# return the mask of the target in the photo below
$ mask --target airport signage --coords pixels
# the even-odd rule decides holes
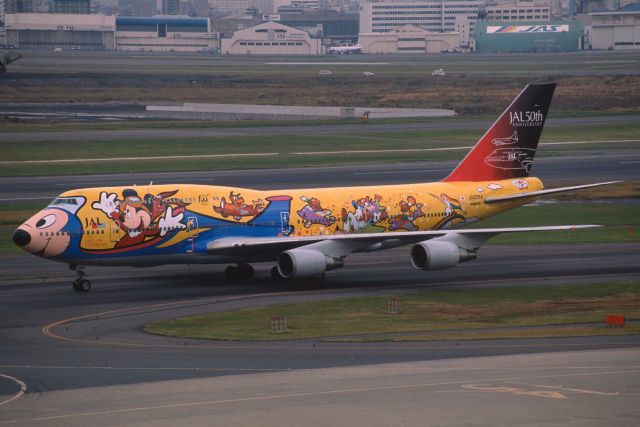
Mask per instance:
[[[272,21],[276,21],[276,22],[281,20],[281,15],[277,14],[273,14],[269,15],[263,15],[263,21],[265,22]]]
[[[504,33],[511,33],[509,34],[518,33],[560,33],[569,31],[569,25],[531,25],[529,26],[487,26],[486,32],[487,34]]]

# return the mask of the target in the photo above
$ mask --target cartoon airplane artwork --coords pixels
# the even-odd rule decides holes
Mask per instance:
[[[248,278],[255,274],[251,262],[274,262],[271,273],[274,278],[285,279],[324,276],[327,271],[342,267],[347,256],[355,252],[370,252],[412,244],[409,255],[414,267],[421,270],[446,269],[475,258],[480,247],[486,240],[501,233],[565,230],[597,226],[592,225],[474,229],[463,229],[466,225],[531,202],[539,196],[615,183],[605,182],[545,190],[540,179],[528,175],[555,88],[555,83],[528,84],[454,170],[440,182],[397,185],[262,191],[243,188],[183,184],[76,189],[64,193],[14,231],[13,241],[26,251],[40,257],[68,264],[78,275],[72,286],[77,291],[87,291],[92,286],[85,273],[85,266],[150,266],[168,264],[230,264],[226,271],[229,277]]]

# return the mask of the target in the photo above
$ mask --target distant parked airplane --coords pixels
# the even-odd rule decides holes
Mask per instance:
[[[67,191],[19,227],[13,235],[14,242],[28,252],[41,257],[69,264],[79,274],[72,287],[77,291],[88,291],[91,285],[84,272],[84,266],[93,265],[149,266],[174,263],[189,264],[228,263],[227,275],[233,277],[253,276],[252,262],[273,262],[272,275],[276,278],[300,278],[324,275],[326,271],[342,267],[346,257],[353,252],[370,252],[412,244],[410,257],[414,267],[423,270],[445,269],[475,258],[479,247],[488,239],[500,233],[536,231],[555,231],[590,227],[594,225],[475,229],[459,229],[466,225],[530,202],[543,195],[609,184],[600,183],[544,190],[540,179],[528,176],[555,87],[555,83],[528,85],[504,112],[448,177],[439,182],[396,185],[264,191],[231,187],[183,184],[89,188]]]
[[[329,53],[344,54],[355,54],[360,53],[362,52],[362,48],[360,44],[355,44],[357,45],[339,46],[335,46],[328,49]]]

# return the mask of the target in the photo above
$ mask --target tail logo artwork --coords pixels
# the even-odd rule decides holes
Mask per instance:
[[[529,172],[536,150],[528,148],[522,148],[517,146],[519,139],[517,130],[511,136],[491,139],[491,143],[496,147],[484,160],[487,165],[497,169],[510,170],[522,170]]]

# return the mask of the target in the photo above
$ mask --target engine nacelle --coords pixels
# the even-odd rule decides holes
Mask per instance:
[[[415,244],[411,250],[411,260],[414,267],[423,270],[436,270],[452,268],[459,263],[476,258],[476,253],[459,247],[455,243],[444,241],[429,240]]]
[[[281,276],[285,278],[298,278],[318,276],[323,274],[326,271],[342,267],[345,264],[341,258],[334,258],[326,255],[316,250],[306,249],[293,249],[284,252],[279,255],[277,263],[278,270]]]

